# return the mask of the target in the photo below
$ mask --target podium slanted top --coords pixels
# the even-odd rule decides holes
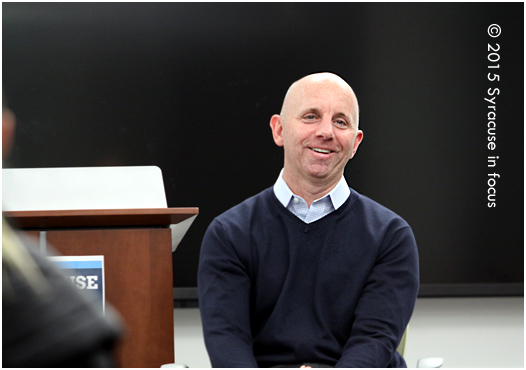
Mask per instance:
[[[7,217],[16,219],[19,226],[23,228],[39,228],[39,229],[67,227],[126,226],[169,226],[172,231],[172,250],[174,251],[198,214],[198,208],[168,208],[161,169],[155,166],[125,166],[123,167],[82,167],[2,169],[2,207]]]

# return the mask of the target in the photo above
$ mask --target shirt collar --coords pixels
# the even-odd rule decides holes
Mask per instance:
[[[335,210],[342,206],[350,195],[350,189],[343,175],[338,184],[324,197],[329,197],[332,203]],[[278,199],[283,206],[287,207],[291,199],[295,194],[291,191],[289,187],[286,183],[283,178],[283,168],[273,188],[275,194]]]

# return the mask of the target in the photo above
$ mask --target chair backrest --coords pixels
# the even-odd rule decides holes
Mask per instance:
[[[405,330],[399,345],[397,349],[397,352],[401,354],[403,358],[405,355],[405,349],[407,337],[408,328],[405,329],[407,330]]]

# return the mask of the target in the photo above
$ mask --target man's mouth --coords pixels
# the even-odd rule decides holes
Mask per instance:
[[[329,154],[333,152],[332,151],[327,149],[315,148],[310,148],[312,151],[325,154]]]

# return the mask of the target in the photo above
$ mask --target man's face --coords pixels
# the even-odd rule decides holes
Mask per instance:
[[[353,92],[344,82],[329,78],[314,78],[299,81],[290,91],[285,100],[281,116],[273,116],[271,123],[276,144],[284,146],[285,156],[284,175],[290,182],[307,181],[313,184],[324,185],[335,185],[343,174],[344,168],[349,159],[353,157],[363,136],[362,132],[357,129],[358,121],[357,103]]]

